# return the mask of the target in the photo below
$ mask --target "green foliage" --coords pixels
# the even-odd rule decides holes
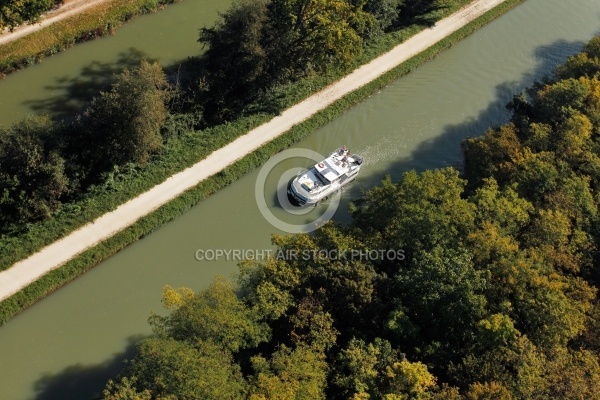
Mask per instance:
[[[180,304],[168,317],[153,315],[150,320],[154,330],[160,337],[169,337],[181,341],[186,341],[193,344],[198,341],[213,341],[229,351],[236,352],[244,348],[256,346],[260,343],[268,340],[270,331],[266,325],[259,322],[257,318],[237,297],[230,282],[221,278],[216,280],[208,288],[193,297],[187,296],[180,300]],[[172,301],[170,291],[166,290],[163,302],[170,308],[174,307],[177,303]]]
[[[358,399],[369,398],[381,398],[389,387],[388,368],[399,362],[401,358],[397,350],[393,349],[389,341],[376,337],[372,343],[366,343],[360,339],[352,338],[346,348],[341,349],[334,364],[336,370],[333,376],[332,382],[335,387],[335,391],[343,398],[354,398]]]
[[[481,347],[491,349],[503,346],[508,347],[514,344],[521,334],[515,327],[513,322],[508,316],[501,313],[490,315],[486,318],[478,322],[477,326],[478,342]]]
[[[278,40],[273,54],[283,68],[289,70],[293,76],[295,70],[300,72],[309,69],[321,71],[331,67],[347,67],[355,57],[359,56],[362,48],[361,38],[351,25],[352,21],[360,17],[362,10],[352,6],[344,0],[272,0],[270,4],[271,18],[275,36]]]
[[[472,186],[477,187],[482,183],[479,179],[487,177],[493,177],[503,185],[510,177],[503,173],[500,169],[502,164],[510,160],[516,152],[520,150],[521,146],[514,126],[510,125],[506,125],[496,129],[491,129],[486,132],[484,141],[479,138],[468,138],[462,143],[465,159],[465,174]]]
[[[179,341],[169,338],[152,338],[143,340],[138,346],[136,358],[127,367],[125,373],[133,378],[123,377],[116,383],[111,382],[104,392],[104,399],[108,400],[127,399],[136,399],[143,400],[152,398],[169,399],[244,399],[247,385],[238,366],[234,362],[230,352],[215,344],[210,342],[199,341],[193,344]]]
[[[383,398],[387,400],[424,399],[428,398],[427,393],[436,386],[436,378],[428,371],[427,366],[420,362],[416,362],[412,363],[405,360],[393,364],[387,367],[387,376],[390,382],[391,393],[386,394]]]
[[[23,225],[35,220],[46,218],[59,207],[61,197],[66,194],[69,188],[69,181],[65,173],[65,161],[57,151],[53,149],[46,143],[55,128],[49,118],[43,117],[34,117],[23,120],[7,131],[0,131],[0,223],[4,232],[12,226]]]
[[[362,39],[356,30],[363,20],[367,20],[369,15],[362,10],[362,5],[354,7],[344,0],[287,0],[255,1],[243,0],[234,4],[214,27],[200,29],[199,42],[208,47],[202,59],[204,70],[199,73],[200,77],[199,87],[207,121],[211,123],[220,123],[240,115],[250,103],[257,100],[276,84],[298,79],[311,71],[323,72],[332,69],[346,69],[362,53]]]
[[[447,362],[460,356],[462,351],[473,339],[476,324],[486,313],[486,300],[483,295],[486,285],[485,275],[475,269],[471,258],[466,251],[437,247],[430,252],[423,252],[415,255],[409,268],[400,269],[396,275],[398,299],[405,309],[408,319],[419,328],[421,344],[417,342],[416,346],[424,346],[427,352],[435,348],[436,357],[441,357]],[[404,340],[411,339],[407,336]]]
[[[201,84],[208,86],[206,95],[208,99],[205,106],[207,116],[214,121],[229,119],[250,101],[256,99],[260,91],[274,78],[269,68],[269,59],[270,55],[264,47],[266,25],[268,20],[266,0],[257,1],[246,0],[235,3],[226,13],[222,14],[222,19],[213,28],[201,28],[199,42],[208,47],[204,55],[206,60],[205,69],[205,76]]]
[[[557,67],[556,73],[561,79],[574,78],[585,76],[589,78],[596,76],[600,73],[600,37],[595,37],[585,45],[583,51],[572,56],[567,61],[567,62]]]
[[[373,248],[406,249],[409,255],[414,254],[422,250],[429,251],[438,246],[457,248],[472,228],[474,221],[474,206],[461,197],[466,182],[459,178],[456,170],[450,168],[425,172],[420,177],[413,171],[405,173],[401,182],[397,185],[392,184],[388,176],[381,186],[368,191],[356,204],[352,211],[352,214],[357,226],[377,242],[370,244]],[[380,218],[383,214],[387,218]]]
[[[477,189],[471,200],[476,206],[476,223],[483,228],[484,225],[492,223],[498,230],[499,234],[516,237],[527,225],[530,220],[530,215],[534,209],[533,205],[525,199],[519,197],[515,185],[500,189],[496,180],[492,178],[484,180],[482,186]]]
[[[462,379],[475,381],[470,386],[466,396],[467,399],[480,398],[499,398],[556,399],[593,398],[597,397],[600,389],[597,378],[599,372],[597,355],[593,354],[586,350],[574,350],[563,347],[559,347],[543,350],[531,344],[526,337],[520,337],[509,346],[501,346],[493,350],[484,352],[478,351],[472,355],[465,358],[460,369],[469,373]],[[490,397],[495,395],[500,397]]]
[[[510,400],[513,398],[510,393],[508,389],[498,382],[493,381],[489,382],[481,383],[477,382],[470,385],[468,393],[466,395],[466,400]]]
[[[301,345],[293,349],[283,345],[268,359],[258,355],[251,359],[254,372],[250,385],[250,400],[280,400],[293,399],[302,400],[325,399],[325,390],[328,366],[323,352],[312,347]]]
[[[367,0],[364,6],[364,10],[372,15],[377,22],[374,32],[369,32],[371,36],[387,31],[390,28],[397,22],[400,12],[400,7],[404,0]]]
[[[166,77],[161,67],[157,63],[151,64],[143,60],[138,67],[132,70],[125,69],[119,76],[109,92],[101,92],[99,97],[95,98],[78,125],[84,136],[71,146],[82,146],[72,150],[82,165],[90,164],[93,173],[131,162],[142,164],[147,163],[151,154],[161,148],[162,142],[160,130],[167,116],[166,102],[168,98]]]
[[[378,359],[380,355],[380,351],[371,342],[367,345],[364,341],[353,338],[349,343],[347,348],[341,350],[338,355],[337,366],[338,370],[334,379],[334,383],[344,397],[348,398],[368,396],[368,391],[376,388],[376,383],[375,379],[382,373],[377,369]]]
[[[290,316],[289,320],[292,326],[292,330],[290,334],[292,341],[300,345],[307,345],[320,351],[328,350],[335,345],[337,336],[340,333],[333,327],[333,320],[330,314],[323,311],[322,305],[315,298],[309,297],[305,297],[300,303],[295,314]]]
[[[0,31],[8,27],[11,31],[16,27],[23,24],[28,23],[32,24],[38,21],[40,16],[57,4],[63,2],[60,0],[4,0],[0,5]]]
[[[107,400],[152,400],[152,394],[150,390],[146,389],[140,393],[135,386],[137,379],[135,378],[130,379],[124,376],[119,382],[116,382],[109,380],[103,393],[104,399]]]
[[[48,117],[28,118],[0,133],[0,218],[3,234],[11,230],[22,232],[34,221],[47,219],[57,211],[65,200],[72,200],[72,196],[90,189],[88,185],[103,176],[105,189],[115,185],[115,176],[120,179],[120,171],[135,170],[135,166],[147,163],[151,154],[162,147],[161,128],[167,115],[166,103],[169,96],[165,74],[159,65],[142,62],[136,69],[123,71],[109,92],[102,92],[82,117],[72,124],[52,122]]]
[[[251,261],[246,261],[240,265],[240,284],[243,290],[244,300],[250,304],[253,312],[268,320],[275,320],[284,315],[291,306],[295,305],[294,297],[291,293],[299,284],[300,270],[281,260],[271,258],[263,264]]]

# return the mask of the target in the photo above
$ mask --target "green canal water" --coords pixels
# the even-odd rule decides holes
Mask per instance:
[[[296,157],[276,164],[259,190],[266,199],[266,206],[256,203],[255,194],[258,169],[201,203],[179,218],[124,250],[21,314],[0,328],[0,398],[5,399],[85,399],[102,390],[104,381],[118,371],[123,359],[131,355],[133,343],[151,333],[146,321],[151,312],[161,312],[160,298],[164,284],[203,289],[215,275],[229,276],[236,271],[236,260],[196,260],[196,252],[238,249],[271,250],[270,235],[282,233],[264,218],[258,207],[267,208],[280,219],[297,224],[316,218],[323,210],[318,207],[307,215],[291,216],[279,207],[276,198],[280,176],[289,169],[310,162]],[[404,171],[461,164],[460,142],[467,136],[481,135],[487,127],[504,123],[509,116],[504,106],[512,97],[577,51],[593,36],[600,33],[600,2],[591,0],[529,0],[405,77],[390,84],[295,146],[325,154],[343,144],[364,156],[366,161],[360,176],[341,196],[341,203],[333,219],[343,222],[348,220],[346,209],[348,201],[379,182],[388,172],[396,181]],[[200,51],[194,41],[200,18],[213,19],[223,2],[187,0],[150,18],[140,18],[118,32],[116,36],[78,47],[0,82],[0,123],[6,123],[37,106],[58,107],[43,95],[45,90],[54,91],[56,98],[64,99],[67,92],[56,82],[65,75],[67,80],[86,79],[85,66],[113,64],[131,49],[166,63]],[[20,89],[19,93],[7,91],[5,84]],[[192,18],[191,28],[182,26]],[[31,79],[21,78],[33,74]]]

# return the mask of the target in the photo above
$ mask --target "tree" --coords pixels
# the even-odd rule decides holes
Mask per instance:
[[[390,392],[384,396],[385,400],[425,399],[430,396],[426,393],[436,388],[436,378],[428,370],[426,365],[420,362],[411,362],[404,360],[387,367],[387,377],[389,381],[389,388]]]
[[[366,0],[364,7],[365,11],[373,15],[373,16],[377,22],[377,29],[382,32],[386,31],[396,23],[400,12],[400,7],[404,0]]]
[[[69,181],[65,173],[65,162],[58,152],[50,148],[47,142],[49,137],[56,128],[48,117],[30,117],[15,125],[7,131],[0,131],[0,220],[4,229],[16,224],[25,224],[35,220],[46,218],[59,207],[61,197],[67,193],[69,188]]]
[[[371,15],[362,11],[362,5],[354,7],[345,0],[283,0],[261,1],[240,0],[221,16],[221,20],[213,27],[200,29],[199,42],[209,47],[202,58],[206,70],[200,81],[200,88],[205,94],[204,100],[205,116],[212,123],[229,120],[237,116],[252,102],[257,100],[276,84],[299,78],[311,71],[321,72],[331,69],[347,68],[362,51],[362,39],[357,31]]]
[[[333,321],[330,314],[323,311],[322,306],[315,297],[310,296],[303,299],[298,306],[295,314],[290,317],[290,321],[292,325],[292,331],[290,334],[292,341],[298,345],[307,345],[320,351],[326,351],[336,344],[336,339],[339,333],[333,326]]]
[[[586,314],[591,310],[591,303],[596,291],[580,278],[561,275],[541,257],[527,250],[506,252],[488,264],[491,282],[486,296],[490,301],[493,308],[507,313],[515,323],[515,327],[524,334],[537,346],[548,348],[559,345],[565,345],[585,330]]]
[[[489,382],[481,383],[477,382],[470,385],[468,393],[466,395],[466,400],[510,400],[513,398],[510,393],[508,389],[498,382],[493,381]]]
[[[362,340],[353,338],[346,348],[342,349],[338,355],[338,359],[336,363],[336,371],[334,381],[337,390],[346,398],[369,398],[372,390],[376,389],[376,380],[382,371],[378,370],[377,365],[380,352],[372,343],[367,344]]]
[[[221,19],[213,28],[201,28],[199,42],[208,47],[204,55],[206,62],[206,75],[203,82],[207,85],[205,104],[205,115],[213,121],[218,122],[232,118],[249,102],[255,99],[261,91],[278,79],[269,70],[269,56],[263,46],[267,20],[267,3],[263,0],[257,1],[243,0],[234,3],[228,11],[221,15]]]
[[[335,386],[335,392],[343,398],[350,399],[382,398],[388,389],[388,381],[387,368],[400,361],[403,357],[391,345],[389,341],[377,337],[372,343],[367,343],[362,339],[352,338],[346,347],[339,352],[334,366],[335,370],[332,381]]]
[[[120,380],[116,382],[111,379],[107,383],[106,387],[103,391],[103,400],[152,400],[152,394],[150,390],[146,389],[140,392],[136,387],[137,379],[134,377],[129,379],[127,376],[123,376]]]
[[[245,399],[246,384],[238,365],[234,363],[232,355],[225,349],[211,342],[198,341],[194,345],[169,338],[150,338],[144,340],[138,345],[135,359],[125,368],[125,374],[119,382],[109,384],[103,395],[106,400],[121,399],[137,399],[144,400],[148,398],[173,399]]]
[[[283,316],[297,302],[293,295],[300,283],[301,273],[297,266],[283,259],[270,258],[263,263],[247,260],[240,264],[240,273],[239,282],[243,300],[247,304],[254,314],[265,320],[276,320]],[[285,243],[286,238],[275,236],[273,242],[279,244]]]
[[[160,149],[162,145],[160,129],[167,115],[166,101],[168,97],[168,87],[164,73],[159,64],[143,61],[140,65],[132,70],[125,69],[119,76],[108,92],[101,92],[100,96],[94,99],[91,105],[86,111],[80,122],[80,128],[83,132],[83,138],[76,138],[76,143],[71,143],[71,152],[81,156],[75,161],[80,165],[88,166],[93,175],[118,165],[123,165],[130,162],[142,164],[147,163],[152,153]]]
[[[268,340],[270,331],[267,325],[258,321],[258,317],[251,312],[237,297],[230,282],[223,278],[216,278],[210,286],[193,297],[185,296],[181,303],[169,316],[163,317],[154,314],[151,318],[151,323],[155,332],[162,337],[167,337],[182,341],[193,343],[199,340],[206,341],[212,341],[231,351],[236,352],[243,348],[254,347],[260,343]],[[168,288],[166,300],[171,296]],[[164,303],[169,304],[168,300]]]
[[[596,76],[600,71],[600,37],[595,37],[588,42],[584,47],[582,52],[576,54],[568,58],[567,62],[557,67],[556,74],[560,79],[574,78],[578,78],[582,76],[591,77]]]
[[[476,206],[476,222],[479,226],[483,226],[487,224],[493,224],[501,234],[517,237],[530,221],[530,215],[533,211],[534,207],[530,202],[523,198],[519,197],[517,190],[517,185],[514,185],[500,189],[497,181],[493,178],[484,178],[482,186],[477,189],[471,200]]]
[[[546,398],[561,399],[589,399],[600,398],[600,369],[599,360],[597,355],[587,350],[573,350],[563,347],[557,347],[548,353],[546,367]]]
[[[374,243],[368,243],[372,248],[383,249],[405,249],[408,261],[416,253],[422,250],[429,251],[438,246],[453,248],[458,248],[473,226],[474,220],[474,206],[462,197],[466,182],[459,178],[457,171],[451,168],[425,172],[420,175],[413,171],[405,173],[401,181],[395,186],[387,176],[382,185],[367,192],[355,205],[352,211],[355,226],[363,230],[363,235],[372,239]]]
[[[486,132],[484,136],[476,138],[467,138],[462,144],[465,160],[465,174],[470,187],[477,187],[481,185],[483,179],[494,177],[502,187],[510,178],[510,175],[502,174],[498,171],[501,163],[509,161],[517,151],[521,150],[522,145],[517,134],[517,129],[513,124],[503,126],[498,129],[491,129]]]
[[[535,202],[541,202],[546,194],[556,189],[559,185],[561,176],[562,168],[565,165],[556,159],[555,153],[550,151],[534,153],[531,149],[524,147],[513,154],[510,161],[500,164],[498,170],[498,176],[503,178],[503,183],[516,183],[520,196]]]
[[[545,361],[543,353],[524,336],[518,335],[507,344],[487,349],[477,346],[471,350],[472,352],[464,357],[460,364],[453,364],[450,372],[456,381],[461,382],[461,386],[468,388],[467,396],[477,395],[484,399],[487,394],[492,390],[498,394],[506,393],[500,386],[506,387],[514,398],[538,399],[544,392],[546,383],[544,379],[544,367]],[[504,324],[503,325],[490,327],[482,325],[483,331],[491,329],[503,331],[512,329]],[[481,387],[482,382],[490,383]],[[492,332],[486,332],[486,336]]]
[[[292,349],[282,344],[269,360],[261,356],[256,356],[251,359],[254,372],[250,386],[250,400],[285,400],[289,399],[304,400],[312,400],[325,399],[325,391],[328,366],[323,352],[310,346],[300,345]]]
[[[38,21],[41,15],[55,5],[62,2],[62,0],[4,0],[0,5],[0,31],[8,27],[11,31],[16,27],[25,23],[29,23],[32,24]]]
[[[396,293],[410,321],[419,328],[420,336],[418,345],[426,352],[428,347],[435,350],[436,366],[452,360],[459,360],[464,350],[473,341],[476,323],[483,317],[486,310],[486,299],[483,295],[486,285],[485,275],[475,270],[470,256],[466,251],[443,248],[439,247],[430,252],[420,252],[414,258],[409,268],[402,269],[396,275]]]
[[[269,6],[269,19],[272,25],[271,40],[269,54],[274,60],[279,69],[292,76],[310,70],[322,71],[332,68],[346,68],[362,51],[362,41],[358,33],[353,29],[351,22],[363,11],[358,7],[352,7],[347,1],[341,0],[272,0]]]

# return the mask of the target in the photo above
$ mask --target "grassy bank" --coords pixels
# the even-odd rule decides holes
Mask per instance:
[[[59,52],[80,42],[90,40],[110,34],[116,28],[135,16],[153,11],[164,5],[180,1],[178,0],[110,0],[91,7],[82,12],[67,18],[31,34],[6,44],[0,46],[0,76],[10,73],[39,61],[45,57]]]
[[[392,81],[404,75],[524,0],[509,0],[424,52],[416,56],[362,88],[345,97],[267,145],[240,160],[220,173],[208,179],[179,197],[108,240],[89,250],[59,269],[50,273],[0,304],[0,323],[4,323],[18,312],[141,237],[150,233],[165,223],[177,217],[206,197],[229,184],[266,161],[271,155],[298,141]],[[205,131],[185,134],[167,144],[167,148],[160,158],[143,170],[135,168],[113,181],[109,181],[80,202],[66,207],[53,219],[31,227],[29,234],[19,238],[1,240],[0,251],[1,268],[7,267],[75,228],[99,216],[163,180],[175,172],[203,158],[211,152],[272,117],[272,115],[260,114]],[[396,33],[388,35],[366,52],[363,62],[385,51],[423,27],[412,27],[402,33]],[[321,87],[335,77],[321,77],[300,84],[285,91],[297,95],[286,97],[286,103],[292,103]]]

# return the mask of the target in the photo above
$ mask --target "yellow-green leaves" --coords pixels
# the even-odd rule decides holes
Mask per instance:
[[[391,388],[396,393],[391,393],[384,396],[385,400],[393,400],[426,399],[426,392],[436,387],[436,378],[428,371],[427,366],[420,362],[411,362],[404,360],[387,367],[387,376],[390,381]]]
[[[165,308],[169,310],[176,309],[181,307],[188,303],[193,299],[194,293],[192,289],[184,287],[176,289],[173,289],[170,285],[166,285],[163,290],[163,295],[162,302]]]

